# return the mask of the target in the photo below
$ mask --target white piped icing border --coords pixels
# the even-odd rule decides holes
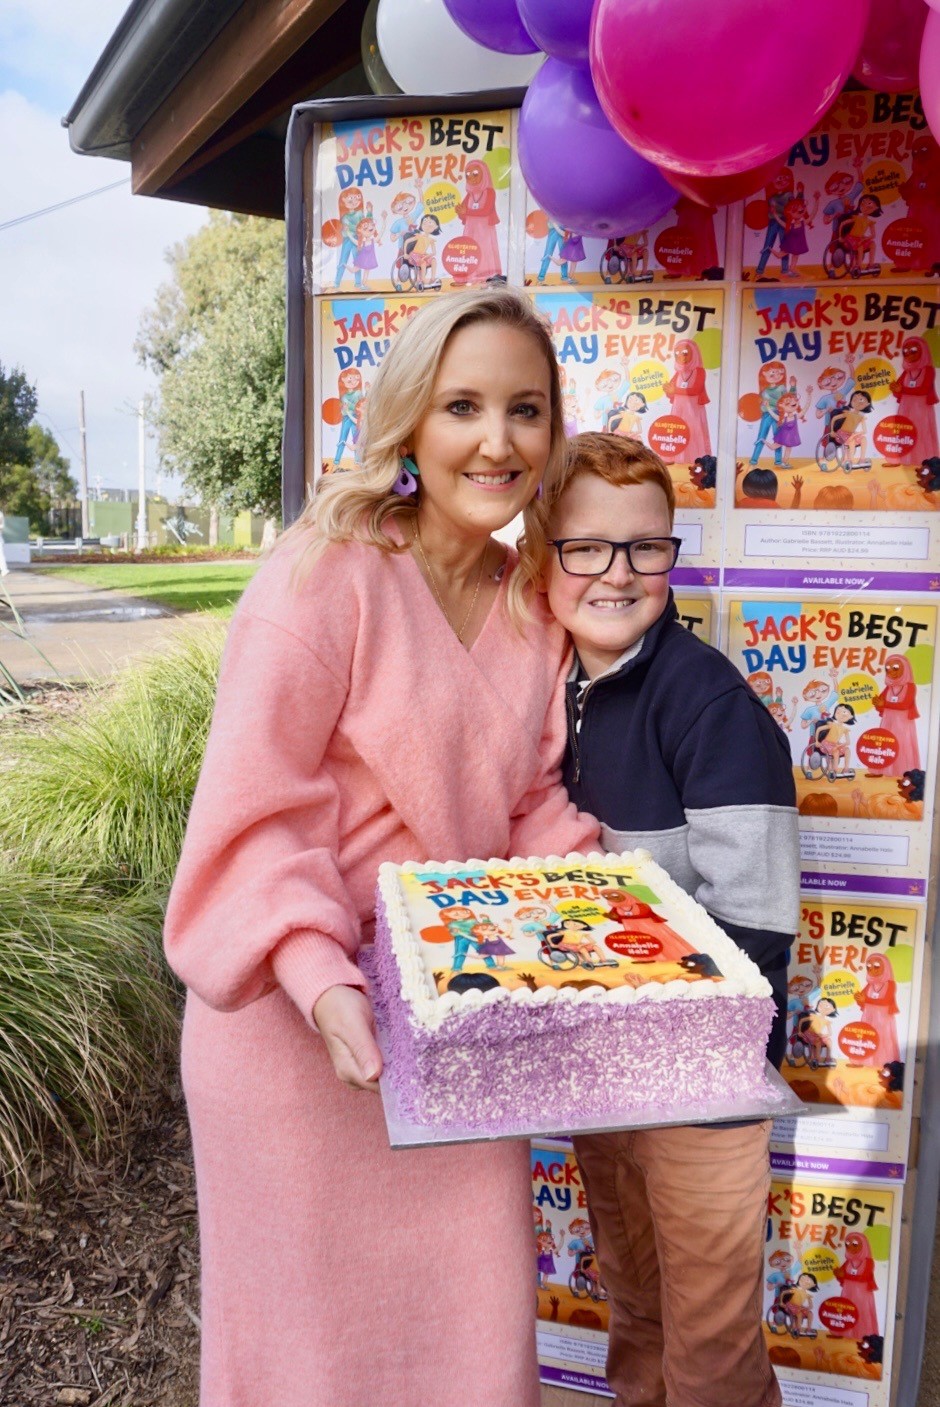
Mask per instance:
[[[387,862],[379,867],[378,885],[391,935],[392,950],[401,976],[401,993],[416,1023],[428,1030],[438,1029],[450,1016],[503,1001],[539,1006],[556,1001],[582,1003],[598,1002],[624,1004],[648,1001],[709,999],[718,996],[770,997],[772,988],[753,962],[723,931],[708,913],[658,865],[647,851],[640,849],[619,854],[595,852],[584,855],[575,852],[559,856],[480,860],[407,862],[400,866]],[[683,918],[683,936],[716,960],[724,975],[722,982],[651,982],[637,989],[627,985],[613,989],[553,987],[507,989],[502,987],[483,992],[436,993],[426,969],[418,937],[412,931],[405,900],[398,878],[400,872],[461,872],[478,867],[520,868],[525,867],[586,866],[592,863],[612,866],[628,864],[636,868],[640,879]]]

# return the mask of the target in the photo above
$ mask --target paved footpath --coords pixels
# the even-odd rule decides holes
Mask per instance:
[[[89,680],[109,676],[140,656],[157,653],[182,631],[192,628],[200,618],[197,613],[178,614],[163,606],[104,588],[91,587],[69,579],[60,568],[49,574],[30,569],[12,569],[1,581],[26,625],[29,638],[47,658],[47,664],[29,644],[0,627],[0,659],[21,685],[61,677],[72,680]],[[10,619],[0,590],[0,620]]]

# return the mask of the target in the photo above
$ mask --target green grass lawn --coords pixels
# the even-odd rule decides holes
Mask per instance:
[[[106,588],[151,601],[179,611],[207,611],[219,614],[229,614],[257,568],[254,562],[239,563],[99,564],[64,566],[43,569],[93,588]]]

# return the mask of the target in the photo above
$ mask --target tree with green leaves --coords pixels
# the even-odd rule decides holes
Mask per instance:
[[[36,391],[19,368],[6,373],[0,364],[0,511],[13,516],[27,517],[32,533],[53,535],[68,518],[68,511],[77,500],[77,485],[69,472],[69,461],[62,456],[54,436],[33,420],[37,407]]]
[[[29,383],[24,372],[17,367],[6,372],[0,362],[0,473],[7,466],[24,462],[28,456],[28,430],[36,411],[38,402],[35,387]]]
[[[159,395],[151,411],[162,460],[210,505],[231,510],[258,509],[271,519],[280,513],[284,368],[284,269],[283,224],[250,217],[212,212],[206,225],[167,253],[172,278],[158,290],[154,305],[143,318],[136,346],[138,357],[159,377]]]

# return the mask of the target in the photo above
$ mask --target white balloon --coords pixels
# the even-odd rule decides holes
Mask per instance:
[[[544,54],[510,55],[487,49],[464,34],[449,15],[442,0],[379,0],[376,25],[379,49],[388,72],[403,91],[413,95],[442,95],[461,92],[475,92],[495,88],[527,86],[544,60]]]

